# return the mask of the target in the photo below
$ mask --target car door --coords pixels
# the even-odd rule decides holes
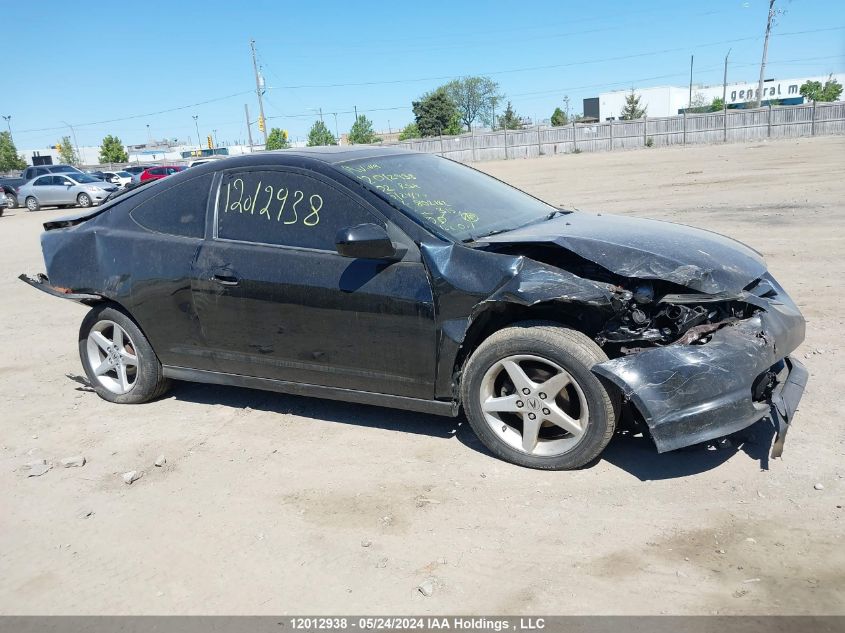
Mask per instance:
[[[194,275],[194,302],[207,348],[222,372],[309,384],[421,398],[433,398],[436,348],[433,295],[415,244],[363,200],[324,176],[308,171],[270,166],[243,170],[228,170],[220,176],[211,236],[200,249]],[[338,255],[333,244],[338,230],[363,223],[384,225],[395,242],[402,242],[407,252],[401,261],[351,259]]]
[[[33,181],[32,188],[32,192],[41,206],[48,206],[54,204],[57,197],[56,187],[53,181],[53,176],[47,175],[38,177]]]
[[[76,198],[81,189],[77,183],[64,176],[54,174],[53,178],[54,204],[74,204],[77,202]]]

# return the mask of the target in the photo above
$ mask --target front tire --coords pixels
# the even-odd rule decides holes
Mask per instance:
[[[592,366],[607,360],[607,356],[591,339],[579,332],[546,322],[523,322],[500,330],[481,343],[465,364],[462,382],[462,401],[468,421],[482,443],[497,456],[511,463],[536,469],[561,470],[580,468],[601,454],[614,433],[620,405],[620,396],[614,387],[607,385],[591,372]]]
[[[80,193],[77,198],[77,202],[80,207],[86,208],[92,206],[92,201],[89,195],[85,193]]]
[[[40,210],[40,205],[37,199],[31,196],[26,198],[25,203],[26,207],[28,211],[33,212]]]
[[[110,402],[122,404],[135,404],[147,402],[163,395],[169,387],[169,380],[163,377],[161,364],[147,339],[132,319],[119,310],[108,305],[93,307],[83,320],[79,334],[79,352],[83,367],[90,382],[99,396]]]

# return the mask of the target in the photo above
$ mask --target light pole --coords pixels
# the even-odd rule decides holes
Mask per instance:
[[[81,163],[82,162],[82,158],[80,153],[78,144],[77,139],[75,134],[75,130],[72,125],[71,125],[65,121],[61,121],[71,129],[74,141],[74,145],[76,150],[77,161]]]
[[[148,134],[148,145],[152,146],[152,141],[150,129],[150,124],[146,124],[146,126]]]
[[[10,137],[10,140],[14,143],[13,139],[10,124],[10,120],[12,115],[2,115],[6,122]]]
[[[202,144],[200,139],[200,135],[198,129],[198,115],[192,115],[192,117],[195,123],[196,132],[197,134],[198,143],[198,147],[201,151],[202,147]]]
[[[217,131],[215,128],[213,131],[213,136],[214,146],[216,149],[218,145],[217,136]]]
[[[340,138],[338,128],[337,117],[337,113],[333,113],[334,116],[335,128],[337,143],[340,144]]]

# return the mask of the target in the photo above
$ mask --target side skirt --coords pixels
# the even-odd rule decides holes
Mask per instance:
[[[450,417],[457,417],[459,408],[457,402],[428,400],[385,394],[270,379],[164,365],[162,369],[164,377],[188,381],[251,388],[303,396],[320,398],[420,412]]]

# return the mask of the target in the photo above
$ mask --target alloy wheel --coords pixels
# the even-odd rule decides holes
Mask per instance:
[[[128,333],[114,321],[104,320],[96,323],[89,333],[87,339],[87,349],[88,361],[95,378],[101,386],[115,394],[121,395],[129,392],[134,387],[138,372],[138,360],[135,346]]]
[[[560,456],[572,450],[584,438],[589,422],[589,412],[584,392],[573,376],[558,364],[535,355],[512,355],[499,360],[489,368],[482,379],[479,396],[485,420],[496,435],[509,446],[523,453],[538,456]]]

